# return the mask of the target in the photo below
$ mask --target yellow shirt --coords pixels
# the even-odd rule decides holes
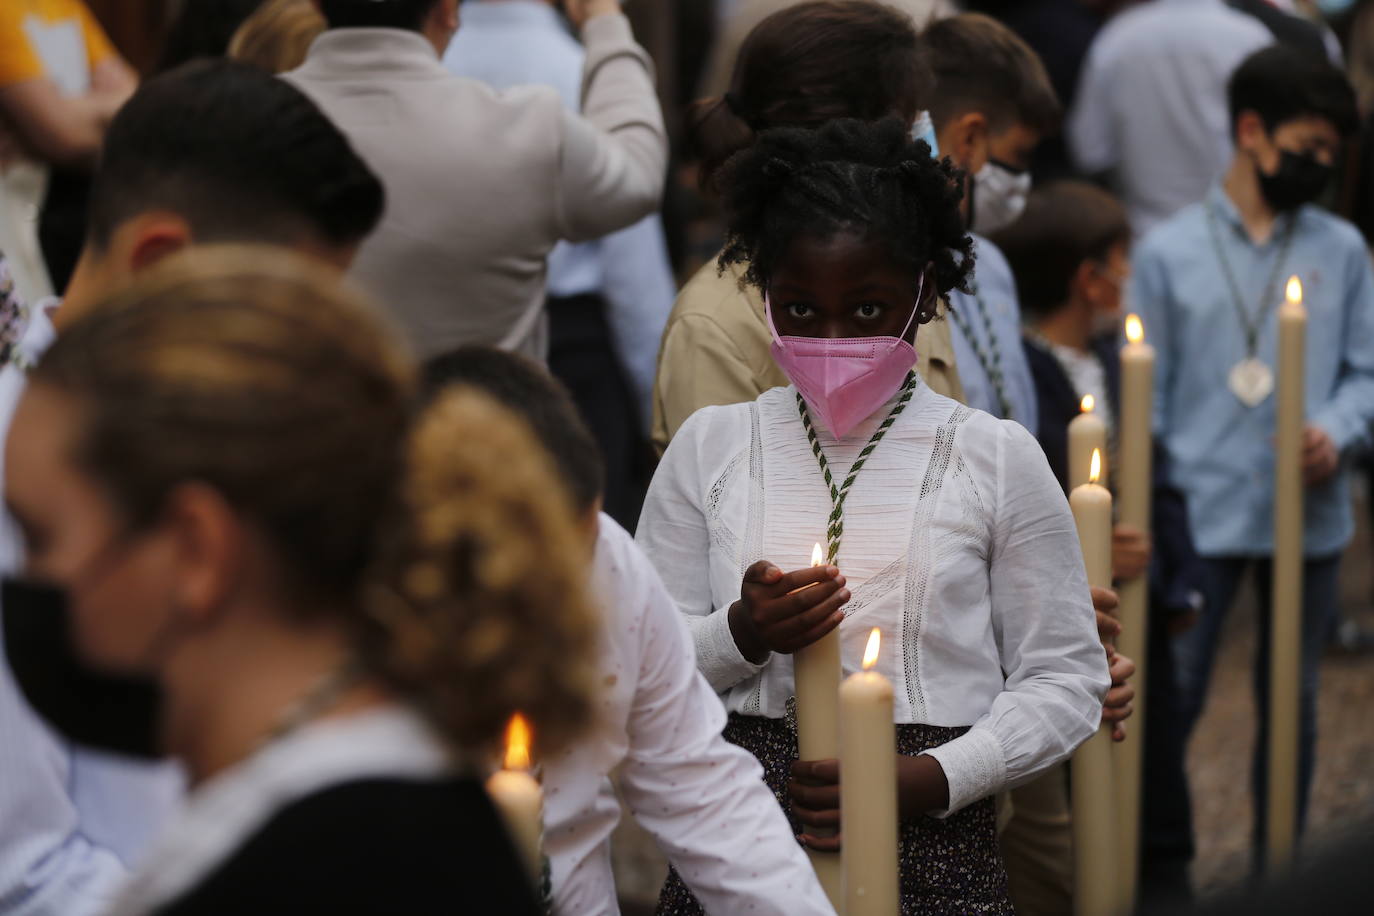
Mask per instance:
[[[678,295],[664,332],[653,393],[652,442],[659,455],[689,416],[702,407],[754,401],[764,391],[790,383],[771,357],[769,332],[762,298],[752,286],[739,287],[744,268],[736,264],[720,275],[714,258],[691,278]],[[917,372],[933,391],[960,401],[964,400],[947,323],[942,319],[923,325],[917,336],[918,361]]]
[[[116,53],[105,33],[88,8],[79,0],[1,0],[0,5],[0,87],[46,78],[52,80],[65,95],[79,95],[89,91],[92,71],[99,64]]]

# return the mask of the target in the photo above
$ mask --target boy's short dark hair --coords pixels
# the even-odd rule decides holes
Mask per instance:
[[[1359,126],[1355,93],[1344,73],[1324,58],[1280,45],[1274,45],[1260,50],[1247,57],[1233,73],[1228,86],[1228,96],[1233,133],[1243,112],[1252,111],[1258,115],[1269,132],[1286,122],[1305,116],[1316,116],[1329,121],[1343,137],[1350,137]]]
[[[117,225],[139,213],[162,208],[185,217],[198,241],[296,244],[305,236],[338,246],[360,243],[376,226],[384,209],[384,188],[337,128],[300,90],[251,66],[220,60],[193,62],[146,82],[112,120],[93,184],[87,239],[103,249]]]
[[[1046,136],[1058,130],[1063,112],[1040,56],[1009,28],[986,15],[967,13],[931,22],[922,35],[922,49],[934,72],[935,82],[931,105],[932,118],[937,128],[969,110],[984,113],[994,134],[1020,123]]]
[[[1004,252],[1015,276],[1021,308],[1027,317],[1036,318],[1051,315],[1067,303],[1074,274],[1085,261],[1104,261],[1115,245],[1130,243],[1131,230],[1125,208],[1109,193],[1094,185],[1079,181],[1059,181],[1037,188],[1028,196],[1026,208],[1016,222],[991,236],[991,240]]]
[[[409,30],[419,30],[428,14],[439,0],[320,0],[320,8],[330,28],[362,27],[367,28],[395,28]]]
[[[585,512],[593,508],[603,493],[605,468],[598,444],[586,425],[566,388],[542,366],[525,357],[488,347],[472,345],[461,347],[426,362],[422,369],[422,392],[427,402],[448,386],[465,385],[475,388],[522,417],[548,452],[568,490],[576,511]]]

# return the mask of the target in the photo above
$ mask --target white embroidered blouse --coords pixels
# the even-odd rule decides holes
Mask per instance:
[[[847,497],[838,563],[853,596],[840,629],[844,672],[857,670],[869,631],[876,626],[887,636],[877,669],[894,683],[896,722],[972,727],[966,735],[932,751],[950,782],[950,811],[1025,781],[1068,756],[1096,730],[1109,680],[1071,512],[1036,440],[1022,427],[940,397],[918,380],[911,400],[861,470]],[[759,667],[741,656],[728,627],[728,607],[739,598],[742,573],[756,560],[767,559],[787,571],[807,566],[814,543],[823,542],[832,500],[800,419],[794,387],[772,389],[751,403],[703,408],[673,438],[649,490],[637,536],[691,627],[701,670],[732,713],[779,718],[793,693],[792,656],[775,654]],[[838,484],[896,398],[839,442],[818,423],[816,432]]]

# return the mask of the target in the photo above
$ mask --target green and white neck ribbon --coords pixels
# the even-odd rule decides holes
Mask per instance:
[[[800,416],[813,452],[831,496],[832,508],[827,527],[827,546],[826,563],[834,565],[837,559],[844,529],[844,506],[847,496],[859,473],[881,440],[910,401],[915,390],[916,376],[912,371],[907,376],[901,388],[898,399],[887,416],[873,433],[868,443],[856,458],[842,484],[837,486],[828,462],[820,443],[805,402],[800,393],[796,395]]]

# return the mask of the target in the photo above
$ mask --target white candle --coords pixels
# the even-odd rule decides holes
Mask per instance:
[[[1117,817],[1112,767],[1110,727],[1102,726],[1075,754],[1071,771],[1073,837],[1075,857],[1075,911],[1078,916],[1108,916],[1119,907],[1117,841]],[[1101,452],[1094,452],[1090,465],[1089,482],[1073,489],[1070,498],[1090,586],[1111,587],[1112,498],[1109,492],[1097,483],[1101,473]]]
[[[840,687],[840,787],[844,916],[896,916],[899,910],[898,833],[898,811],[895,725],[893,714],[893,687],[889,680],[872,669],[879,655],[880,630],[873,628],[863,660],[863,670],[848,677]]]
[[[508,728],[504,768],[492,774],[486,784],[488,794],[501,814],[513,844],[528,870],[535,888],[542,884],[543,870],[542,836],[543,828],[543,797],[541,787],[530,771],[530,735],[528,725],[522,716],[515,715]]]
[[[1112,580],[1111,560],[1113,501],[1110,492],[1099,483],[1102,475],[1101,451],[1094,451],[1091,456],[1088,482],[1074,488],[1069,497],[1083,555],[1088,581],[1091,587],[1110,588]]]
[[[839,633],[837,628],[815,643],[794,653],[794,683],[800,759],[809,761],[835,759],[839,753],[839,689],[842,672],[840,657]],[[841,890],[840,856],[829,852],[807,850],[820,882],[831,902],[838,908]],[[821,545],[817,542],[812,555],[812,567],[825,563]],[[827,835],[829,831],[811,827],[810,832],[818,836]]]
[[[1130,910],[1136,897],[1144,731],[1148,642],[1148,598],[1149,572],[1121,583],[1119,617],[1122,627],[1117,649],[1136,663],[1134,713],[1128,739],[1113,749],[1117,767],[1117,790],[1120,815],[1121,897],[1123,909]],[[1121,389],[1118,485],[1120,522],[1150,536],[1152,495],[1152,425],[1156,350],[1145,341],[1144,327],[1138,316],[1131,314],[1125,323],[1127,342],[1121,351]]]
[[[1286,301],[1278,308],[1279,338],[1273,569],[1271,625],[1269,756],[1267,796],[1267,860],[1272,869],[1290,862],[1296,837],[1300,667],[1304,533],[1304,500],[1302,470],[1302,441],[1305,422],[1305,344],[1307,319],[1300,280],[1295,276],[1288,281]]]
[[[1081,401],[1081,413],[1068,424],[1068,486],[1070,490],[1088,481],[1092,454],[1095,449],[1104,457],[1107,453],[1107,432],[1105,423],[1095,411],[1095,397],[1086,394]]]

